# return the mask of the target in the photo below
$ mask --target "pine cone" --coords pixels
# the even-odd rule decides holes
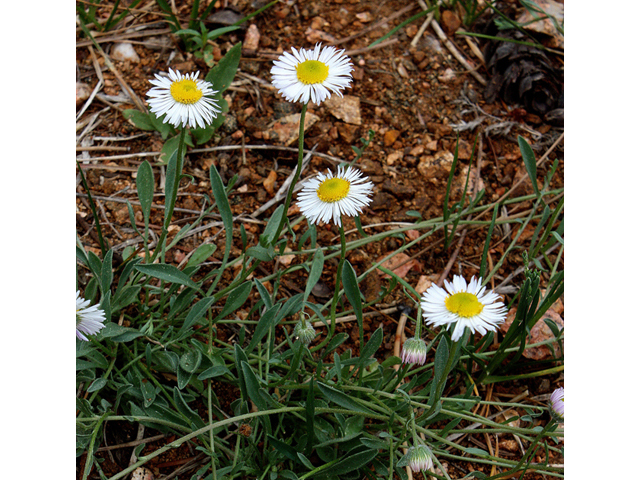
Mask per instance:
[[[485,46],[485,53],[486,67],[492,76],[485,90],[485,100],[491,104],[499,95],[506,103],[523,105],[527,111],[543,116],[548,112],[560,107],[559,101],[563,92],[563,75],[552,66],[548,57],[540,49],[507,41],[502,42],[492,41]],[[531,41],[525,35],[516,30],[508,30],[492,34],[498,37],[509,38],[521,41]]]

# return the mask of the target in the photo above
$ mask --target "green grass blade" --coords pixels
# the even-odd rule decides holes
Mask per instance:
[[[536,196],[540,197],[540,193],[538,188],[536,172],[537,168],[535,156],[533,151],[530,145],[522,136],[518,136],[518,142],[526,169],[532,183]]]

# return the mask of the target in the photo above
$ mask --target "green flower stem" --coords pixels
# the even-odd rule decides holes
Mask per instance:
[[[272,245],[276,244],[287,220],[287,212],[291,203],[294,189],[299,179],[301,174],[304,155],[304,124],[308,103],[308,102],[303,105],[300,116],[298,146],[298,160],[295,174],[288,191],[281,220],[277,230],[273,238]]]
[[[317,351],[324,347],[333,337],[335,330],[337,305],[341,290],[340,289],[342,270],[346,256],[346,240],[343,223],[341,218],[341,224],[339,227],[341,244],[340,259],[337,267],[334,292],[333,298],[331,303],[330,318],[329,332],[323,341],[312,349],[310,350],[313,352]],[[362,328],[360,328],[360,349],[364,345]]]
[[[213,429],[209,430],[209,438],[211,449],[211,462],[212,476],[213,480],[216,480],[215,447]],[[212,312],[209,310],[209,330],[208,334],[209,338],[208,352],[209,360],[213,363],[213,319]],[[212,388],[212,384],[211,379],[208,379],[207,392],[208,414],[209,425],[213,424]]]
[[[171,198],[165,199],[165,207],[168,211],[166,214],[166,219],[163,225],[162,231],[153,255],[148,263],[153,263],[161,251],[164,257],[164,243],[168,234],[168,228],[170,225],[177,198],[178,189],[181,178],[183,162],[185,151],[186,128],[184,127],[180,131],[179,143],[177,151],[177,159],[175,176]]]
[[[87,450],[87,454],[85,462],[85,468],[83,473],[82,480],[86,480],[87,479],[92,467],[94,458],[93,453],[97,436],[100,429],[101,424],[105,421],[107,417],[110,412],[106,412],[101,416],[100,416],[93,430],[91,437],[90,443]]]

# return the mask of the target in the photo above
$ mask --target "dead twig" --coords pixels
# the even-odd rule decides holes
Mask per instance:
[[[481,85],[486,86],[487,84],[486,79],[476,71],[475,67],[471,66],[461,53],[457,49],[454,44],[450,41],[435,19],[431,20],[431,27],[445,46],[459,62]]]
[[[329,42],[328,45],[339,45],[348,42],[382,26],[386,23],[414,9],[416,4],[410,4],[402,9],[387,17],[365,28],[357,33],[352,35],[348,37],[343,38],[334,42]]]

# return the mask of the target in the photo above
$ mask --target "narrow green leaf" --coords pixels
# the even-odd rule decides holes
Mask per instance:
[[[241,397],[243,401],[248,401],[248,397],[246,384],[241,366],[243,361],[248,363],[248,357],[237,342],[234,347],[235,366],[238,374],[239,385],[241,392]]]
[[[325,384],[318,382],[317,385],[322,394],[331,401],[345,408],[355,411],[364,413],[373,414],[374,412],[353,400],[350,396]]]
[[[374,355],[380,346],[382,342],[383,338],[383,334],[382,327],[379,327],[371,336],[369,340],[361,350],[360,355],[360,362],[361,364]]]
[[[195,324],[199,319],[205,316],[207,311],[216,300],[214,296],[210,297],[207,297],[199,301],[192,307],[187,316],[182,326],[179,331],[180,334],[182,334]]]
[[[191,379],[193,376],[193,374],[186,371],[182,368],[180,366],[177,370],[177,372],[178,388],[181,390],[185,388],[189,383]]]
[[[258,379],[255,373],[251,368],[248,363],[243,361],[241,364],[241,366],[247,389],[248,396],[258,408],[260,410],[267,410],[267,406],[264,400],[260,394],[260,384]]]
[[[164,123],[165,114],[158,118],[153,112],[149,112],[148,117],[154,129],[160,133],[163,140],[166,140],[170,135],[175,137],[176,130],[172,124],[168,123]]]
[[[297,455],[297,450],[282,441],[271,435],[266,436],[269,440],[269,444],[275,448],[278,452],[282,454],[290,460],[300,464],[301,462]]]
[[[436,391],[439,382],[447,373],[445,370],[449,354],[449,347],[447,338],[443,335],[437,347],[434,362],[434,378],[431,386],[428,405],[431,406],[440,399],[441,392]],[[446,382],[442,382],[441,389],[445,386]]]
[[[85,252],[80,246],[76,245],[76,258],[82,263],[86,266],[89,266],[89,264],[87,256]]]
[[[140,381],[140,389],[142,393],[143,397],[143,404],[145,408],[151,406],[155,400],[156,396],[155,386],[152,382]]]
[[[143,260],[137,256],[127,261],[125,266],[121,274],[118,282],[117,291],[121,290],[125,285],[129,278],[136,264],[137,264]]]
[[[221,365],[215,365],[203,371],[197,378],[200,380],[204,380],[209,378],[213,378],[224,375],[232,375],[230,370],[226,367]]]
[[[134,302],[138,298],[141,287],[140,285],[130,285],[118,290],[114,296],[111,307],[113,312],[120,310]]]
[[[103,260],[101,274],[101,292],[103,296],[106,295],[106,292],[109,292],[113,278],[112,260],[113,256],[113,250],[111,249],[107,251],[107,252]]]
[[[247,281],[236,288],[228,295],[226,303],[222,310],[217,317],[217,319],[223,318],[231,313],[235,311],[242,306],[247,299],[251,291],[252,283],[251,281]]]
[[[181,29],[175,32],[174,33],[178,35],[187,34],[189,34],[195,36],[200,36],[200,33],[195,30],[187,28],[188,29]]]
[[[322,249],[317,249],[314,255],[307,283],[304,294],[304,301],[306,301],[310,294],[312,289],[316,285],[320,278],[323,270],[324,264],[324,254]]]
[[[204,423],[198,414],[192,409],[188,405],[179,389],[176,387],[174,387],[173,392],[173,396],[174,402],[179,412],[190,422],[199,428],[203,427]]]
[[[112,342],[120,342],[125,343],[140,337],[143,336],[143,333],[137,330],[133,329],[127,329],[128,331],[119,335],[111,337]]]
[[[102,268],[102,262],[98,256],[89,249],[87,252],[87,258],[89,266],[94,276],[99,277],[101,276]]]
[[[366,450],[346,457],[330,467],[322,471],[323,475],[342,475],[351,472],[367,465],[378,455],[378,450]]]
[[[140,129],[147,131],[151,131],[156,130],[152,123],[150,119],[148,114],[135,109],[124,109],[123,114],[124,118],[132,121],[135,126]]]
[[[180,135],[176,135],[165,142],[161,150],[161,154],[158,159],[158,163],[164,163],[168,165],[174,154],[175,154],[177,159],[177,157],[180,138]],[[185,136],[185,150],[187,145],[193,147],[193,143],[188,132]],[[166,183],[167,187],[169,186],[168,177]],[[167,192],[167,197],[169,196]]]
[[[245,353],[250,353],[257,345],[267,333],[270,330],[275,327],[274,319],[277,320],[276,315],[280,309],[280,305],[278,304],[267,310],[261,317],[257,324],[253,335],[250,342],[245,351]]]
[[[179,359],[178,355],[174,352],[161,350],[161,351],[155,353],[153,356],[154,361],[161,367],[171,372],[176,372],[178,368],[179,364]]]
[[[190,258],[185,267],[186,268],[194,266],[198,266],[204,262],[215,252],[217,248],[215,244],[201,244],[196,250]]]
[[[98,378],[91,384],[87,390],[87,392],[93,393],[94,392],[100,390],[105,386],[108,384],[107,379],[103,378]]]
[[[363,315],[361,294],[358,286],[356,273],[349,261],[345,260],[342,271],[342,281],[345,293],[350,303],[353,307],[360,329],[363,325]]]
[[[273,243],[274,238],[283,215],[284,205],[279,205],[273,213],[270,218],[264,230],[264,233],[260,237],[260,243],[264,248]]]
[[[207,39],[209,40],[213,40],[218,37],[226,33],[236,30],[241,27],[237,26],[229,26],[227,27],[223,27],[216,29],[212,31],[207,34]]]
[[[149,162],[145,160],[139,167],[137,173],[136,182],[137,192],[143,214],[145,224],[148,226],[154,191],[154,177],[152,168]]]
[[[314,424],[315,410],[314,380],[312,376],[309,383],[309,387],[305,404],[306,424],[307,434],[306,451],[307,455],[311,455],[313,447],[314,432],[315,428]]]
[[[306,467],[311,470],[315,469],[314,465],[311,462],[303,453],[299,452],[297,452],[297,456],[301,463]]]
[[[184,285],[199,291],[199,285],[193,281],[183,272],[173,265],[163,264],[140,264],[135,265],[135,269],[149,276],[173,283]]]
[[[205,79],[213,85],[213,90],[217,91],[220,93],[224,92],[231,84],[235,76],[240,61],[242,44],[241,42],[240,42],[230,49],[220,61],[217,66],[210,70]]]
[[[211,166],[210,171],[210,178],[213,195],[222,219],[225,230],[225,249],[221,266],[218,274],[211,288],[215,287],[220,278],[228,260],[231,250],[233,242],[233,217],[222,180],[215,166]]]
[[[536,162],[535,155],[530,145],[523,137],[519,135],[518,138],[518,142],[524,163],[528,174],[532,183],[536,196],[541,195],[538,188],[536,172],[537,168]]]
[[[276,255],[273,245],[266,248],[257,244],[256,246],[249,247],[246,251],[246,254],[250,257],[255,258],[261,261],[266,262],[272,261]]]
[[[325,348],[322,358],[326,357],[329,354],[348,339],[349,335],[344,332],[339,332],[332,338]]]
[[[466,447],[468,448],[463,448],[464,451],[469,454],[484,457],[489,455],[489,453],[488,452],[482,449],[477,448],[473,447]]]
[[[262,301],[267,309],[269,309],[273,306],[273,302],[269,293],[262,283],[258,279],[254,278],[254,284],[259,294]]]
[[[212,137],[215,132],[216,128],[215,129],[212,125],[208,125],[203,128],[195,128],[191,130],[197,145],[201,145],[209,141]]]
[[[184,369],[187,373],[194,373],[200,365],[202,360],[202,352],[196,349],[192,349],[182,355],[180,359],[180,367]]]

